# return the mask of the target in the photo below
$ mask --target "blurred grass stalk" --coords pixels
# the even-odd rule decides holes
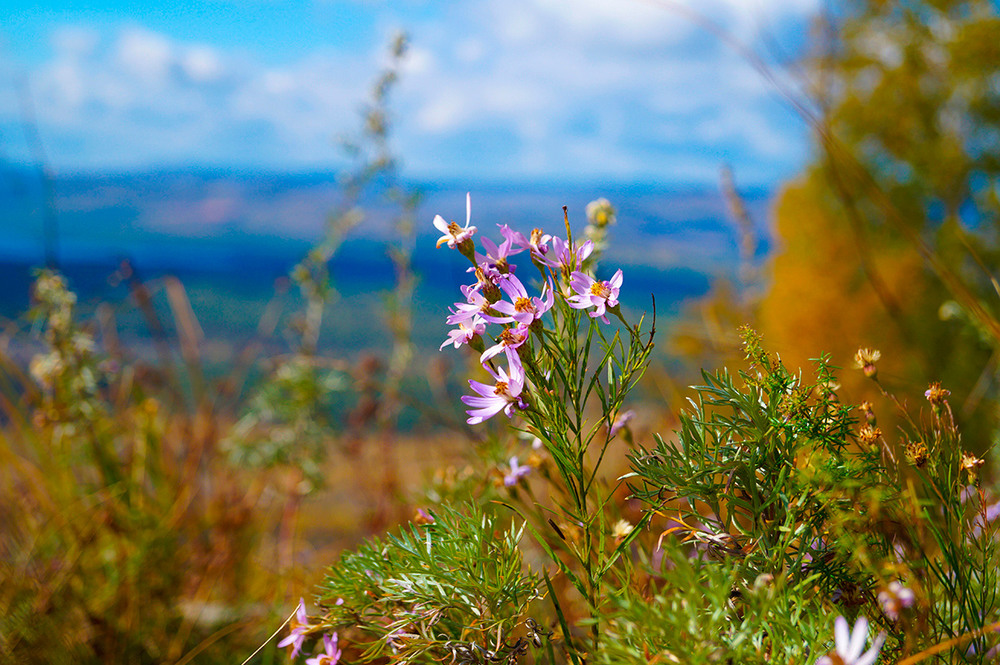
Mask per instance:
[[[390,151],[388,97],[407,49],[405,36],[397,36],[391,46],[391,62],[376,82],[358,142],[348,146],[357,166],[342,179],[342,206],[331,215],[325,235],[291,273],[307,301],[303,313],[291,323],[297,343],[289,356],[264,360],[267,376],[247,388],[246,381],[262,347],[257,339],[247,343],[226,375],[213,380],[206,376],[200,351],[203,335],[182,283],[170,276],[154,286],[139,279],[133,266],[124,263],[117,276],[127,282],[153,338],[157,362],[130,359],[118,341],[111,308],[98,307],[98,327],[78,321],[75,295],[59,273],[42,270],[36,280],[30,332],[20,322],[5,333],[2,348],[37,349],[28,372],[4,352],[0,357],[0,662],[187,662],[231,662],[233,653],[259,642],[261,629],[299,589],[304,572],[296,555],[296,522],[302,498],[324,484],[322,465],[339,429],[329,422],[329,397],[349,393],[355,382],[372,384],[374,419],[357,417],[357,427],[375,426],[380,441],[383,479],[379,525],[399,516],[393,509],[398,493],[392,435],[402,402],[400,384],[411,363],[413,211],[418,199],[398,182],[397,164]],[[364,190],[378,185],[399,208],[396,243],[389,249],[396,271],[396,287],[385,301],[386,323],[392,332],[393,346],[385,375],[376,380],[377,366],[352,374],[350,362],[316,356],[323,311],[336,296],[327,266],[346,234],[364,219],[358,203]],[[152,304],[155,290],[164,290],[178,337],[172,341]],[[259,323],[258,338],[269,338],[281,317],[278,297]],[[268,534],[275,497],[285,497],[277,532]],[[264,458],[253,452],[259,446],[272,453]]]

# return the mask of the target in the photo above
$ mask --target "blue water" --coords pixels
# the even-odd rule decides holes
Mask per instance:
[[[327,216],[340,200],[333,174],[283,174],[191,171],[131,174],[85,174],[58,178],[54,181],[56,233],[51,244],[58,264],[79,294],[84,314],[101,302],[110,303],[120,336],[142,340],[149,332],[125,285],[114,278],[121,261],[127,259],[141,278],[150,282],[158,310],[170,334],[173,319],[160,286],[166,274],[182,280],[206,339],[234,342],[251,338],[267,304],[290,269],[321,234]],[[618,208],[618,224],[611,230],[611,245],[602,262],[602,270],[624,269],[623,305],[634,310],[648,310],[654,295],[659,315],[675,315],[686,301],[706,292],[714,276],[734,276],[737,260],[737,238],[720,195],[713,191],[681,191],[653,184],[534,185],[493,183],[472,185],[472,216],[481,233],[499,240],[495,225],[503,222],[525,232],[536,226],[563,236],[562,205],[568,206],[575,233],[582,232],[586,202],[604,195]],[[370,215],[354,230],[330,264],[339,297],[328,310],[322,343],[328,348],[356,350],[384,345],[388,339],[378,310],[383,292],[393,286],[393,271],[385,243],[394,242],[393,211],[376,197],[363,202]],[[419,210],[413,265],[420,278],[415,298],[415,338],[420,346],[437,347],[448,329],[443,320],[448,305],[459,297],[457,286],[468,281],[465,262],[455,252],[433,246],[438,235],[430,223],[435,213],[464,223],[466,186],[416,183],[425,195]],[[32,270],[45,262],[45,193],[36,174],[22,171],[0,172],[0,317],[15,318],[27,310]],[[768,192],[756,191],[744,195],[762,239],[759,251],[766,254]],[[285,312],[293,312],[297,304],[293,290],[285,298]]]

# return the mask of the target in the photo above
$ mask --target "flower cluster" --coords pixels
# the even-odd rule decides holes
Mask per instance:
[[[452,307],[446,323],[457,327],[450,331],[440,348],[451,345],[457,348],[466,345],[480,353],[480,361],[493,380],[492,384],[468,380],[474,394],[463,396],[462,401],[467,407],[468,425],[478,424],[502,412],[511,418],[518,409],[527,409],[525,359],[530,358],[531,334],[543,335],[543,318],[555,306],[557,296],[571,309],[589,310],[590,317],[609,323],[607,312],[617,313],[623,274],[620,269],[607,281],[598,280],[586,271],[584,264],[594,251],[594,242],[587,241],[579,245],[536,229],[527,236],[504,225],[498,225],[503,240],[499,245],[484,236],[481,240],[482,251],[476,251],[471,238],[477,227],[471,226],[471,199],[467,194],[467,215],[465,228],[447,222],[439,215],[434,218],[434,226],[443,233],[438,243],[458,250],[472,262],[469,272],[475,276],[475,283],[461,286],[463,300]],[[517,266],[509,259],[526,251],[543,279],[539,295],[533,295],[515,273]],[[492,344],[488,347],[484,341],[489,323],[501,326],[492,336]],[[503,354],[507,367],[497,365],[496,359]]]

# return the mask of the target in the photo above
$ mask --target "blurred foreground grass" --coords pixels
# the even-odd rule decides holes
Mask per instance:
[[[235,423],[234,411],[204,398],[195,401],[178,390],[178,377],[192,369],[182,363],[166,367],[107,355],[94,339],[91,327],[75,320],[74,297],[58,274],[44,272],[36,284],[35,323],[44,342],[27,371],[4,355],[0,359],[0,578],[0,657],[9,662],[187,662],[232,662],[235,654],[251,652],[297,597],[316,582],[321,566],[341,550],[409,515],[406,496],[452,458],[456,441],[446,436],[382,434],[359,425],[321,443],[333,449],[317,471],[316,493],[299,468],[289,464],[250,469],[236,463],[223,439]],[[30,342],[27,333],[5,341],[9,346]],[[203,394],[213,395],[225,377]]]

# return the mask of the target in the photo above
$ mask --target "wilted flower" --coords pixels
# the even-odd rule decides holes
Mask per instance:
[[[866,377],[873,378],[877,375],[877,368],[875,364],[880,359],[881,355],[880,351],[867,348],[861,348],[856,352],[855,359],[856,366],[863,371]]]
[[[301,651],[305,636],[309,629],[308,617],[304,603],[304,600],[300,598],[300,602],[296,610],[295,617],[290,621],[291,630],[288,636],[278,643],[278,648],[283,648],[289,645],[293,646],[290,659],[294,660]]]
[[[470,379],[469,384],[479,396],[462,396],[461,399],[467,406],[474,407],[467,411],[468,416],[467,423],[473,425],[480,423],[502,411],[511,417],[515,408],[525,408],[526,404],[520,397],[524,384],[524,378],[523,369],[516,365],[511,365],[509,376],[501,367],[494,376],[496,382],[493,387]]]
[[[325,650],[324,652],[306,660],[306,665],[337,665],[342,652],[338,647],[338,636],[336,632],[331,635],[326,633],[323,637]]]
[[[915,601],[915,595],[913,591],[906,587],[897,580],[893,580],[885,590],[879,592],[877,598],[887,616],[894,621],[898,620],[901,609],[911,607]]]
[[[516,456],[510,458],[509,464],[510,470],[504,477],[504,486],[511,487],[518,483],[521,478],[527,475],[531,472],[532,468],[530,465],[520,465]]]
[[[444,234],[437,242],[437,248],[446,242],[450,248],[457,248],[472,237],[478,229],[474,226],[470,226],[471,216],[471,195],[467,192],[467,218],[465,227],[461,227],[455,222],[447,222],[440,215],[436,215],[433,221],[434,226]]]
[[[948,396],[950,396],[950,391],[941,386],[940,382],[933,382],[925,392],[925,396],[932,405],[939,405],[945,402]]]
[[[573,271],[570,283],[576,295],[569,296],[567,300],[571,307],[578,309],[595,308],[589,315],[593,318],[600,318],[605,323],[610,323],[605,313],[607,308],[617,306],[619,293],[623,280],[623,271],[619,269],[609,281],[598,281],[588,275],[578,271]]]
[[[817,660],[815,665],[871,665],[876,661],[880,649],[885,640],[885,633],[880,633],[873,642],[872,647],[866,652],[862,653],[868,638],[868,620],[864,617],[859,617],[852,631],[843,616],[838,616],[835,623],[835,638],[836,648],[834,652]]]
[[[982,466],[986,461],[971,454],[963,451],[961,461],[961,469],[968,473],[969,484],[977,484],[978,480],[978,467]]]

